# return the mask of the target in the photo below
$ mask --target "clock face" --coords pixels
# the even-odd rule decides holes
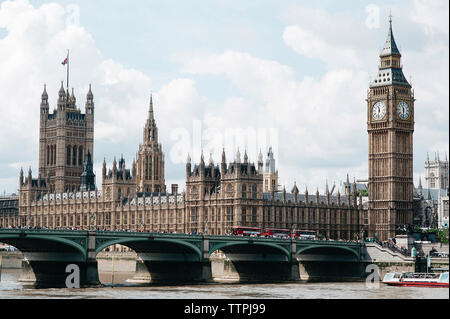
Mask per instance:
[[[386,107],[384,103],[380,101],[376,103],[375,103],[372,108],[372,116],[374,120],[379,120],[383,119],[386,113]]]
[[[405,120],[409,118],[410,114],[410,112],[409,105],[405,102],[403,101],[398,104],[397,111],[400,118],[401,119]]]

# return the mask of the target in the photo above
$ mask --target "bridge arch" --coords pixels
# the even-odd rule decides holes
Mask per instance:
[[[296,254],[297,258],[301,259],[302,255],[306,255],[311,256],[315,255],[317,256],[321,256],[322,261],[326,261],[327,258],[331,261],[341,259],[347,261],[359,261],[360,257],[357,251],[356,251],[350,247],[343,246],[329,245],[316,245],[312,244],[314,245],[301,246],[297,248]]]
[[[20,252],[31,252],[36,250],[36,247],[40,246],[39,250],[43,250],[47,249],[58,250],[63,247],[66,247],[81,255],[81,259],[86,259],[87,255],[87,236],[84,238],[68,238],[57,236],[51,236],[43,234],[34,234],[19,232],[21,233],[10,233],[4,234],[0,233],[0,242],[2,242],[17,248]],[[37,242],[43,244],[48,244],[48,246],[41,246],[35,243]],[[33,241],[33,244],[30,242]]]
[[[275,244],[277,243],[261,242],[257,242],[255,241],[250,243],[246,241],[239,241],[235,242],[233,241],[229,241],[231,242],[210,243],[209,254],[210,256],[214,252],[218,250],[230,250],[226,248],[236,248],[236,252],[240,250],[239,248],[246,247],[258,248],[262,248],[262,252],[264,248],[268,248],[273,251],[277,251],[286,256],[288,262],[290,260],[291,254],[289,250],[282,246]]]
[[[201,261],[202,254],[200,248],[189,242],[185,241],[181,239],[166,239],[158,238],[150,239],[147,237],[139,238],[115,238],[108,240],[102,241],[101,244],[96,245],[96,249],[95,253],[96,255],[106,248],[110,246],[118,244],[126,246],[138,252],[140,247],[146,246],[151,248],[152,244],[155,248],[158,244],[167,245],[167,244],[171,245],[175,244],[185,248],[187,253],[188,252],[194,253]]]

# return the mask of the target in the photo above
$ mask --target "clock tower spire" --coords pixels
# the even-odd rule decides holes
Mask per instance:
[[[369,236],[376,236],[380,241],[395,237],[398,226],[412,224],[413,220],[412,214],[413,190],[413,143],[414,121],[414,96],[411,86],[406,79],[403,73],[403,67],[401,63],[401,54],[395,41],[392,26],[392,18],[390,15],[388,36],[380,56],[380,61],[377,75],[371,83],[367,98],[367,123],[369,139],[368,161],[369,165]]]

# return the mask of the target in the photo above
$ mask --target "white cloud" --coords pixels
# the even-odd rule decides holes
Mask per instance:
[[[302,55],[312,59],[318,59],[326,62],[329,67],[334,67],[338,65],[341,67],[346,66],[361,67],[362,61],[355,51],[347,47],[341,47],[332,45],[320,38],[314,33],[297,26],[287,26],[283,33],[283,41],[289,46],[293,48],[293,50]]]
[[[441,33],[448,36],[449,32],[449,2],[445,0],[414,0],[414,4],[413,8],[410,13],[411,20],[420,24],[421,24],[427,34],[432,35],[436,33]]]

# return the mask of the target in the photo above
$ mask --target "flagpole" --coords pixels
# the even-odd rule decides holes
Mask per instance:
[[[69,90],[69,63],[70,63],[69,59],[70,61],[69,56],[69,51],[68,49],[67,58],[67,83],[66,81],[67,85],[67,90]]]

